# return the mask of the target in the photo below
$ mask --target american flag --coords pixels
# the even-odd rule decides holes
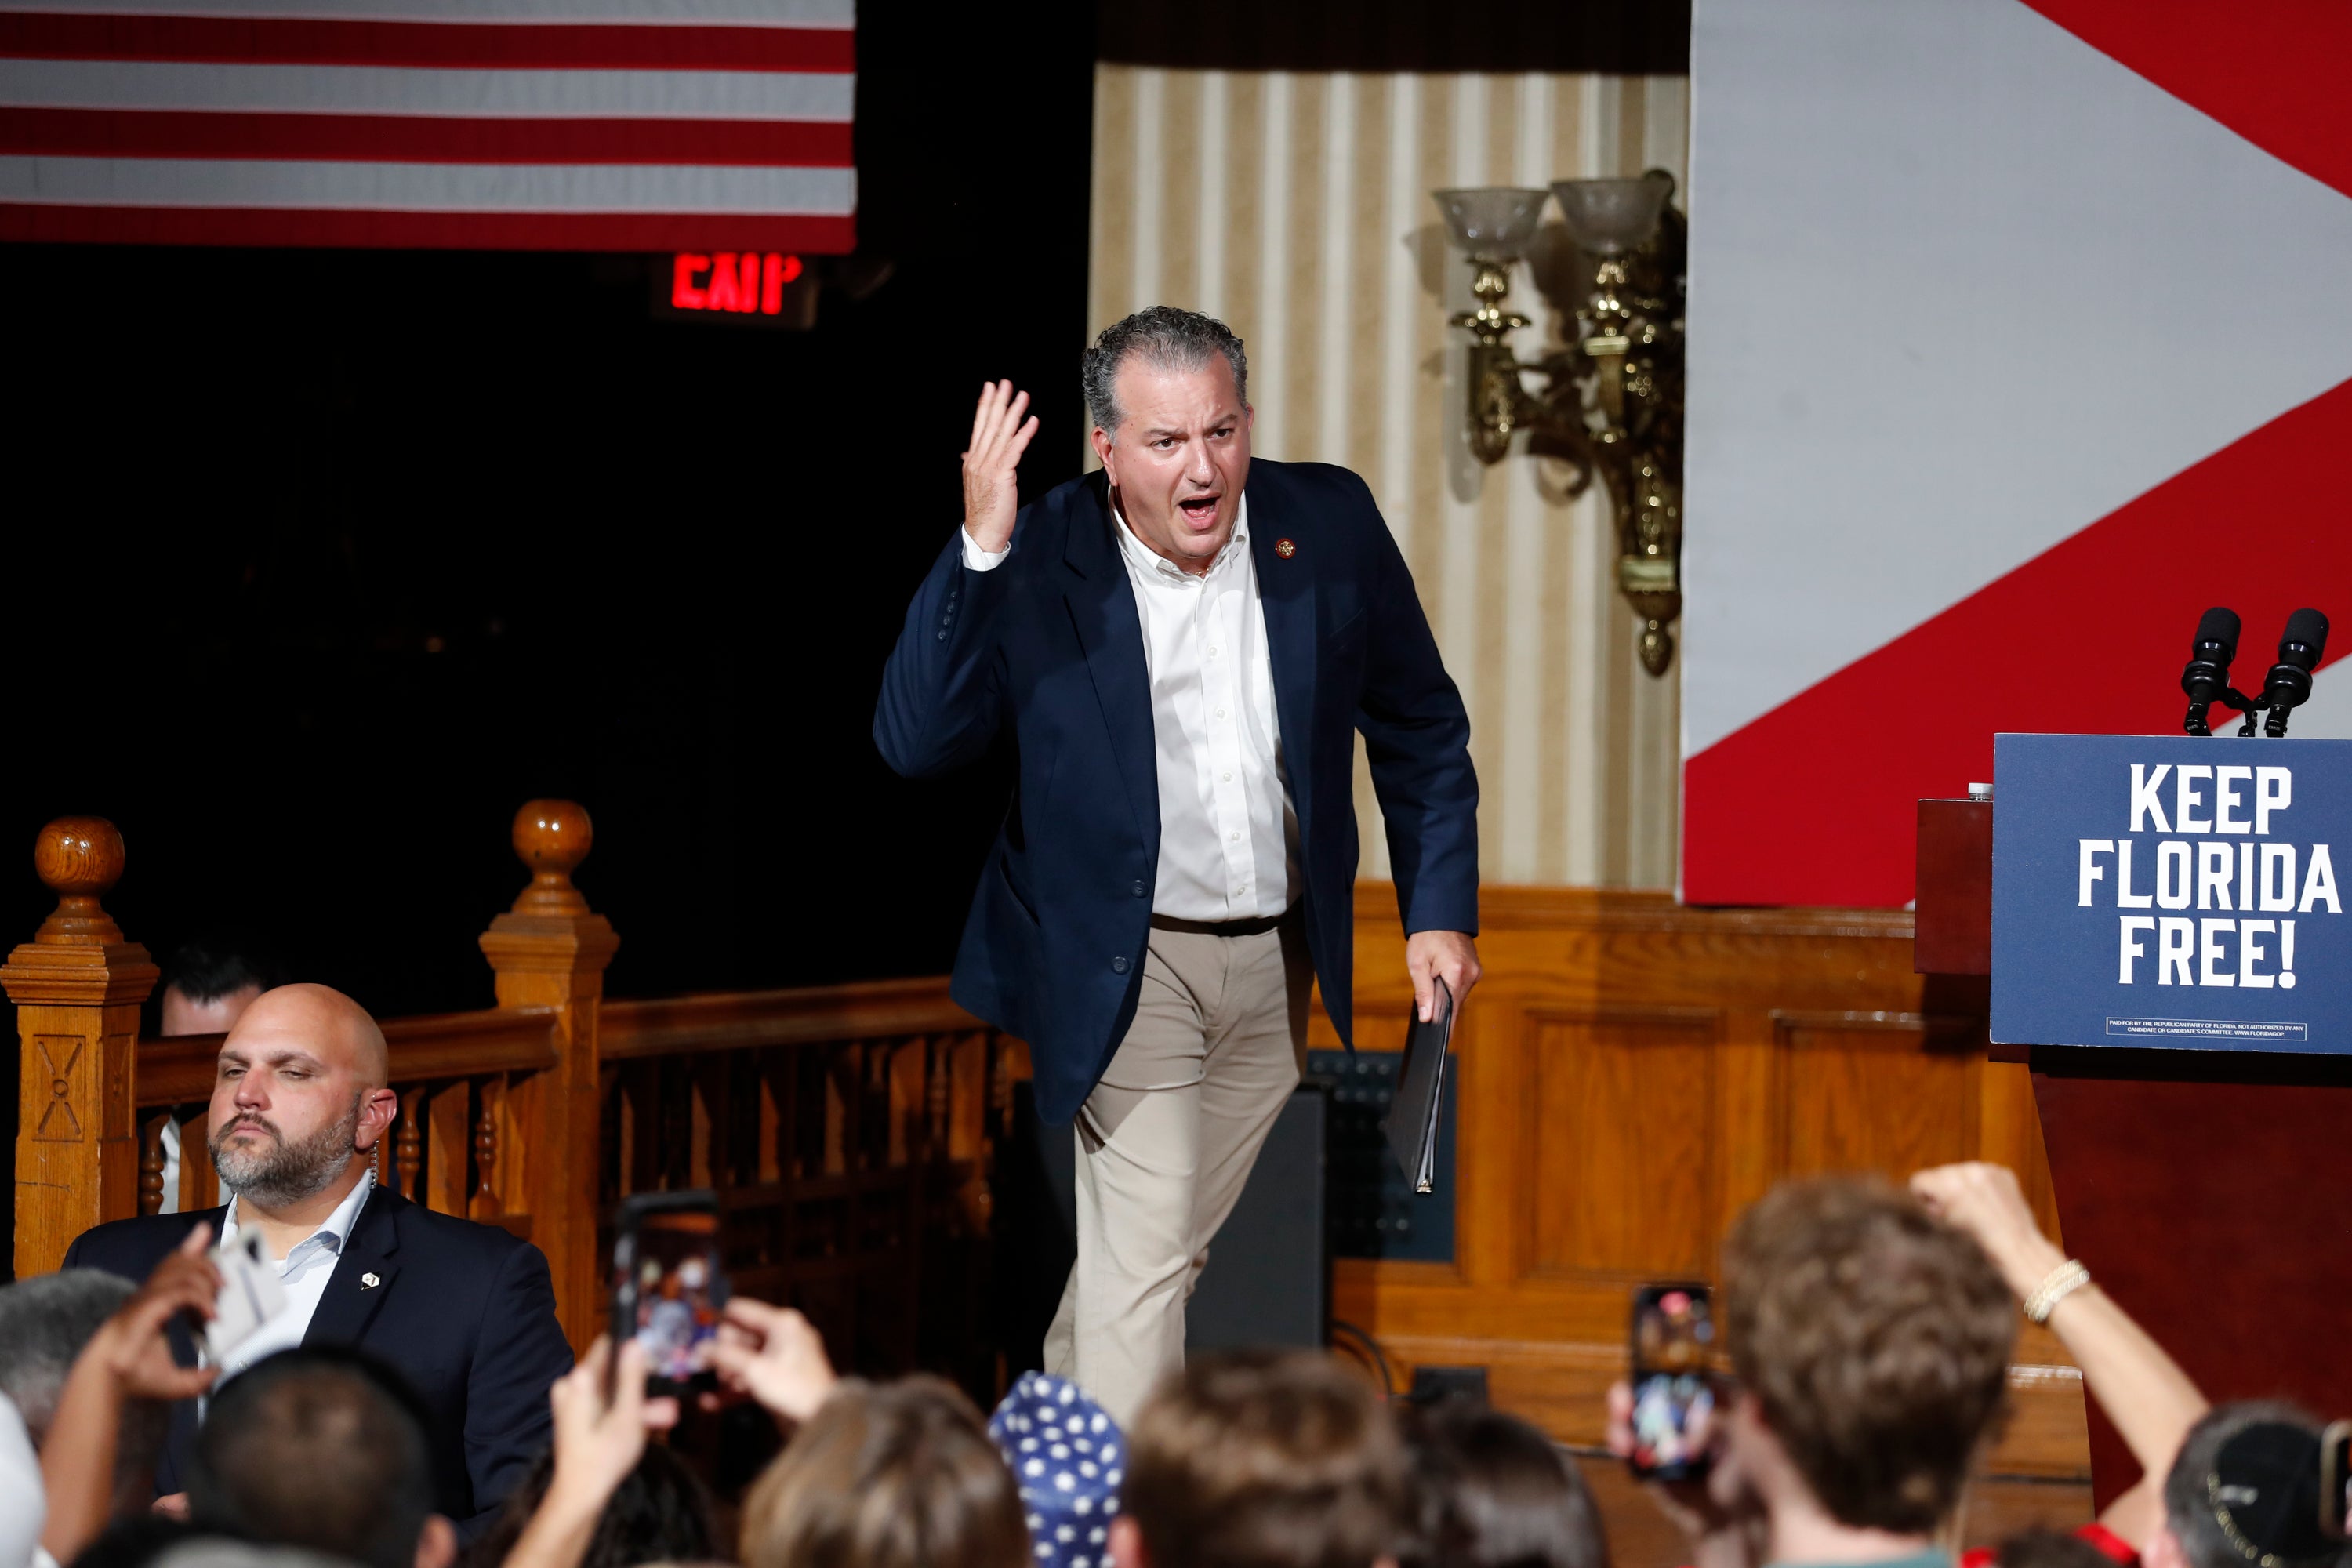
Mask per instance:
[[[0,0],[0,240],[636,251],[713,249],[841,253],[854,246],[856,178],[852,157],[854,0]]]

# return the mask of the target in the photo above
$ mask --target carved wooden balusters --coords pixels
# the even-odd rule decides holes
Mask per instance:
[[[494,1008],[474,1012],[384,1020],[392,1083],[401,1103],[394,1123],[373,1152],[375,1179],[436,1210],[500,1224],[528,1237],[531,1232],[529,1208],[517,1198],[515,1150],[530,1134],[514,1123],[512,1087],[552,1069],[557,1059],[553,1039],[558,1016],[547,1008]],[[182,1211],[207,1208],[220,1202],[205,1147],[207,1105],[188,1099],[208,1081],[222,1036],[143,1041],[141,1046],[141,1135],[149,1165],[161,1163],[161,1131],[170,1120],[182,1121]]]
[[[419,1178],[424,1167],[423,1142],[423,1112],[426,1089],[421,1085],[403,1091],[397,1122],[394,1163],[400,1193],[415,1201],[420,1194]]]
[[[499,1156],[500,1113],[505,1099],[505,1081],[501,1079],[481,1079],[476,1087],[478,1111],[474,1125],[475,1184],[467,1212],[470,1218],[484,1222],[499,1220],[505,1211],[497,1183]]]
[[[137,1111],[137,1136],[141,1152],[138,1213],[148,1216],[163,1212],[167,1199],[166,1184],[172,1162],[166,1145],[166,1132],[186,1120],[182,1108],[139,1105]],[[211,1205],[209,1202],[191,1205],[186,1197],[192,1176],[211,1177],[208,1155],[205,1152],[206,1127],[204,1108],[198,1106],[192,1130],[183,1126],[180,1131],[181,1154],[178,1173],[178,1191],[168,1195],[178,1200],[173,1206],[180,1213]]]
[[[434,1210],[490,1223],[501,1223],[528,1239],[533,1229],[528,1211],[509,1212],[500,1169],[500,1152],[509,1141],[505,1113],[511,1082],[547,1069],[542,1062],[494,1073],[446,1080],[400,1084],[401,1108],[390,1142],[394,1145],[392,1181],[403,1194]],[[394,1077],[402,1079],[401,1053],[395,1046]],[[381,1180],[385,1176],[383,1156],[376,1163]]]
[[[133,1099],[143,1173],[151,1163],[161,1180],[142,1182],[140,1213],[157,1213],[170,1200],[178,1213],[193,1213],[219,1204],[218,1183],[208,1155],[209,1097],[215,1079],[217,1055],[225,1036],[206,1034],[140,1040],[135,1050],[137,1070]],[[181,1151],[176,1193],[163,1190],[168,1159],[163,1147],[166,1130],[176,1126]]]
[[[608,1207],[633,1192],[709,1185],[722,1193],[729,1265],[740,1289],[800,1305],[861,1364],[877,1369],[975,1364],[992,1207],[988,1195],[995,1151],[1009,1128],[1017,1045],[992,1034],[950,1001],[943,980],[930,979],[605,1005],[601,1201]]]
[[[14,1264],[17,1277],[55,1269],[74,1237],[91,1225],[136,1213],[140,1175],[133,1103],[139,1009],[159,975],[143,947],[127,941],[99,899],[121,875],[126,855],[121,834],[102,817],[58,818],[41,830],[35,846],[35,871],[59,900],[31,942],[18,945],[0,970],[0,986],[16,1005],[19,1043],[18,1127],[14,1179]]]
[[[167,1162],[163,1132],[170,1121],[168,1114],[149,1118],[142,1132],[142,1149],[140,1166],[139,1214],[151,1215],[162,1212],[164,1191],[164,1176]]]

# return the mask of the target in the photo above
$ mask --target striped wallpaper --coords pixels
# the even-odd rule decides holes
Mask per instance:
[[[1634,654],[1635,625],[1614,586],[1615,538],[1600,489],[1570,503],[1559,498],[1557,473],[1517,452],[1492,470],[1476,464],[1464,440],[1463,337],[1445,320],[1471,304],[1468,268],[1445,246],[1430,190],[1666,169],[1685,184],[1687,79],[1587,75],[1346,74],[1180,70],[1108,64],[1097,67],[1088,332],[1149,303],[1180,304],[1221,317],[1246,340],[1260,456],[1345,464],[1370,481],[1412,569],[1441,647],[1468,706],[1482,789],[1482,873],[1488,881],[1666,889],[1675,878],[1679,666],[1662,680],[1643,674]],[[1516,335],[1525,359],[1558,338],[1558,317],[1521,266],[1508,303],[1537,321]],[[1387,852],[1360,748],[1357,787],[1366,878],[1388,876]]]

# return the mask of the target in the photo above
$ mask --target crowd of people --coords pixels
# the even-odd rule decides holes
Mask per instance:
[[[1165,1373],[1129,1415],[1064,1376],[1024,1373],[987,1418],[959,1388],[926,1375],[877,1383],[837,1376],[819,1333],[797,1311],[735,1295],[694,1348],[699,1376],[663,1361],[651,1335],[596,1343],[575,1365],[555,1322],[545,1259],[502,1229],[433,1214],[374,1184],[373,1151],[394,1116],[382,1031],[351,999],[319,985],[266,985],[233,959],[177,965],[166,1005],[212,1009],[183,1023],[226,1028],[207,1136],[226,1205],[101,1225],[75,1242],[61,1270],[0,1288],[0,1567],[353,1563],[367,1568],[588,1568],[734,1561],[751,1568],[1610,1568],[1606,1531],[1575,1460],[1536,1426],[1477,1401],[1399,1405],[1341,1359],[1301,1352],[1223,1352]],[[1744,1212],[1725,1241],[1720,1309],[1709,1316],[1685,1288],[1659,1288],[1684,1382],[1698,1373],[1707,1391],[1678,1406],[1675,1465],[1659,1468],[1659,1398],[1616,1384],[1604,1412],[1610,1447],[1649,1467],[1648,1493],[1688,1539],[1692,1568],[2352,1568],[2342,1534],[2322,1524],[2322,1427],[2304,1411],[2267,1402],[2212,1406],[2174,1360],[2042,1232],[2011,1171],[1963,1163],[1917,1173],[1906,1191],[1864,1177],[1789,1182]],[[2021,1317],[2053,1330],[2140,1468],[2141,1479],[2076,1531],[2033,1531],[1958,1559],[1969,1484],[2000,1431]],[[732,1405],[765,1409],[784,1441],[740,1499],[719,1500],[667,1435],[684,1419],[740,1433]],[[1728,1365],[1704,1372],[1720,1323]]]
[[[690,1411],[648,1394],[646,1349],[601,1341],[546,1393],[547,1448],[466,1541],[432,1450],[436,1418],[402,1373],[362,1350],[315,1345],[277,1351],[226,1377],[174,1355],[169,1328],[210,1318],[222,1282],[201,1226],[139,1283],[78,1268],[0,1290],[0,1563],[356,1563],[371,1568],[580,1568],[729,1561],[761,1568],[1608,1568],[1602,1522],[1572,1458],[1528,1423],[1475,1402],[1396,1406],[1345,1361],[1301,1352],[1231,1352],[1198,1358],[1161,1382],[1126,1430],[1068,1381],[1031,1373],[988,1418],[957,1387],[924,1375],[877,1384],[837,1376],[816,1331],[796,1312],[737,1296],[708,1352],[717,1386],[695,1402],[756,1401],[789,1438],[735,1507],[722,1509],[662,1436]],[[2319,1526],[2317,1423],[2285,1405],[2209,1405],[2176,1363],[2042,1234],[2011,1172],[1973,1163],[1921,1172],[1906,1190],[1837,1177],[1785,1184],[1742,1215],[1726,1243],[1722,1305],[1730,1361],[1697,1477],[1648,1488],[1687,1538],[1695,1568],[1815,1563],[1951,1568],[1969,1479],[1999,1430],[2021,1306],[2061,1336],[2144,1476],[2080,1531],[2030,1531],[1971,1560],[2009,1568],[2352,1568],[2345,1542]],[[173,1506],[157,1510],[154,1474],[173,1405],[203,1404]],[[1633,1395],[1622,1384],[1610,1394],[1611,1444],[1630,1452]]]

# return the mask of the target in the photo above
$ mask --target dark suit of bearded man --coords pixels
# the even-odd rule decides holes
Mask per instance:
[[[439,1509],[465,1542],[483,1532],[552,1436],[549,1391],[574,1360],[557,1321],[549,1266],[540,1249],[503,1229],[432,1212],[374,1182],[373,1165],[397,1110],[383,1032],[353,1000],[320,984],[290,984],[263,992],[238,1018],[220,1047],[207,1127],[208,1152],[231,1203],[201,1213],[137,1217],[99,1225],[75,1239],[63,1262],[142,1280],[199,1226],[220,1242],[257,1233],[284,1305],[214,1363],[223,1384],[273,1352],[301,1346],[347,1346],[367,1352],[400,1373],[421,1399]],[[201,1416],[200,1401],[175,1405],[157,1481],[166,1495],[182,1490]],[[176,1360],[194,1366],[199,1348],[176,1321],[168,1331]]]

